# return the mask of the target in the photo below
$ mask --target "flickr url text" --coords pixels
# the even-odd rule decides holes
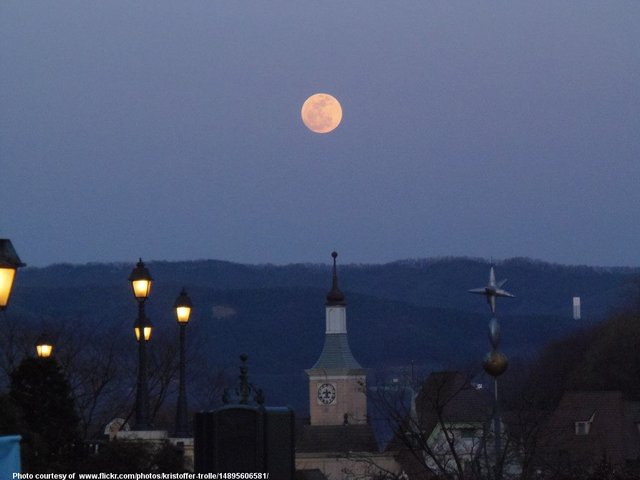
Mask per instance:
[[[13,473],[12,480],[269,480],[269,473],[248,473],[244,472],[228,473],[192,473],[188,472],[182,473],[112,473],[103,472],[99,473],[38,473],[34,474],[28,473]]]

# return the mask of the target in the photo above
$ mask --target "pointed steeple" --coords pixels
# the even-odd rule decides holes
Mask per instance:
[[[339,290],[338,285],[337,272],[336,259],[338,255],[334,250],[331,254],[333,261],[332,286],[331,290],[327,293],[326,300],[326,306],[337,306],[339,305],[344,306],[346,305],[345,297],[343,293]]]
[[[346,311],[346,303],[344,294],[339,290],[338,285],[336,259],[338,254],[334,251],[331,255],[333,258],[333,264],[332,287],[326,296],[326,319],[325,342],[323,350],[320,357],[312,369],[321,368],[335,370],[361,369],[362,368],[354,358],[349,347],[347,336]]]
[[[311,428],[318,426],[338,426],[345,428],[344,423],[345,413],[349,417],[349,426],[367,424],[367,398],[365,394],[366,384],[366,371],[353,356],[348,341],[345,297],[338,287],[337,268],[336,263],[337,253],[332,251],[333,266],[331,291],[327,292],[325,309],[326,325],[323,349],[316,363],[305,372],[309,375]]]

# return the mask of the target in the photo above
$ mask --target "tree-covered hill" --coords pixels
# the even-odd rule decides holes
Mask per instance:
[[[187,288],[195,306],[188,337],[211,368],[236,368],[239,353],[249,353],[251,370],[273,401],[303,406],[307,388],[302,370],[312,367],[322,348],[324,332],[324,301],[331,282],[330,265],[305,264],[287,265],[246,265],[210,260],[183,262],[147,262],[155,283],[146,310],[156,328],[153,342],[172,342],[177,335],[172,305],[182,286]],[[483,298],[466,292],[470,288],[484,286],[488,281],[489,263],[465,257],[392,262],[384,265],[339,265],[339,283],[347,298],[349,339],[353,352],[362,365],[380,371],[402,370],[411,365],[424,369],[476,366],[488,348],[487,327],[491,315]],[[508,278],[507,287],[517,298],[499,300],[498,314],[502,327],[502,349],[512,358],[530,358],[550,341],[602,319],[604,315],[624,304],[635,292],[637,270],[562,266],[524,259],[512,259],[496,264],[497,279]],[[55,328],[58,324],[91,326],[94,336],[115,335],[135,353],[131,330],[137,312],[127,279],[134,262],[125,264],[54,265],[46,268],[25,268],[19,272],[6,321],[20,321],[34,330]],[[571,297],[581,296],[585,321],[571,319]],[[58,340],[63,351],[65,338]]]
[[[516,294],[516,298],[500,306],[504,314],[517,313],[528,315],[547,314],[571,317],[571,297],[578,296],[582,297],[583,312],[588,319],[600,319],[612,309],[624,303],[630,292],[629,288],[640,273],[640,269],[622,268],[596,268],[584,266],[567,266],[520,258],[497,262],[496,271],[498,279],[509,278],[507,289]],[[477,298],[465,293],[469,289],[487,284],[489,264],[484,260],[465,258],[437,258],[417,260],[407,260],[378,265],[339,264],[340,283],[343,290],[420,306],[487,313],[484,306]],[[249,265],[212,260],[183,262],[147,262],[156,281],[156,288],[182,286],[194,286],[216,290],[293,287],[310,287],[328,289],[330,281],[329,264]],[[25,288],[119,288],[123,291],[128,288],[126,280],[134,262],[130,264],[96,264],[78,265],[60,264],[42,268],[27,268],[21,271],[14,295],[17,303]]]

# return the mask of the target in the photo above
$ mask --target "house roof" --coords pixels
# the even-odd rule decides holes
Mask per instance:
[[[469,378],[461,372],[445,371],[432,373],[425,382],[415,399],[415,412],[411,413],[407,410],[387,448],[387,452],[395,452],[397,460],[410,478],[420,478],[431,475],[430,470],[426,463],[421,444],[413,446],[415,430],[419,430],[425,440],[430,437],[437,428],[444,426],[458,428],[475,428],[485,425],[490,419],[492,412],[493,401],[489,393],[472,385]]]
[[[469,378],[460,372],[445,371],[432,373],[424,384],[416,399],[416,412],[422,431],[431,432],[441,420],[447,423],[484,423],[488,421],[492,412],[492,400],[486,391],[477,389],[471,382]]]
[[[559,461],[573,464],[577,462],[591,464],[600,460],[605,456],[614,465],[620,465],[629,460],[637,460],[640,455],[640,436],[637,423],[640,418],[640,402],[627,401],[620,391],[578,391],[565,393],[558,406],[545,425],[543,432],[546,445],[551,451],[557,452]],[[577,434],[576,422],[588,422],[588,434]]]
[[[461,424],[484,425],[489,421],[492,413],[492,399],[487,391],[479,389],[472,385],[469,378],[460,372],[446,371],[432,373],[423,385],[415,400],[415,413],[411,414],[408,409],[405,417],[386,450],[403,450],[412,431],[418,429],[428,438],[436,428],[444,423],[449,426],[453,424]]]
[[[363,452],[379,452],[372,426],[368,424],[349,424],[347,425],[307,425],[303,426],[299,437],[296,442],[296,452],[301,453],[334,453]]]

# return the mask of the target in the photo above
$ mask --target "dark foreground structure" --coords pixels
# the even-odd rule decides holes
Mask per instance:
[[[271,478],[290,480],[294,479],[295,469],[294,444],[294,412],[288,407],[279,408],[243,405],[230,405],[211,412],[196,413],[195,420],[194,453],[195,457],[195,473],[219,472],[234,472],[269,473]]]
[[[295,473],[295,415],[290,407],[264,407],[264,395],[250,383],[248,377],[247,355],[243,353],[240,357],[241,362],[238,388],[235,391],[235,401],[231,400],[230,391],[226,391],[223,399],[225,406],[213,411],[196,413],[194,420],[194,469],[196,473],[269,473],[271,478],[293,480]],[[253,403],[249,401],[253,393]]]

